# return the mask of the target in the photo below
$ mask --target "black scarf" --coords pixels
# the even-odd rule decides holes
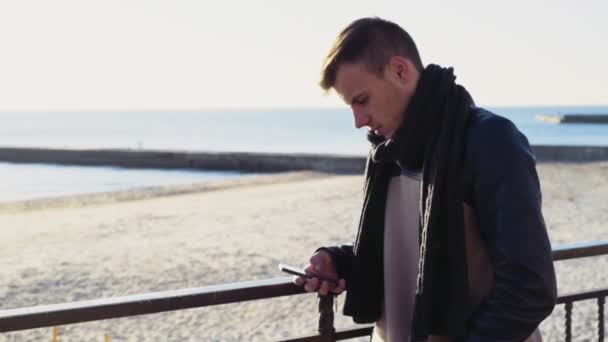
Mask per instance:
[[[422,73],[415,92],[404,115],[403,122],[389,141],[370,133],[368,137],[372,145],[365,173],[365,195],[354,252],[353,264],[343,313],[352,316],[357,323],[368,323],[379,319],[383,294],[383,249],[385,206],[389,179],[395,163],[407,169],[422,169],[423,174],[421,192],[420,256],[413,329],[415,340],[423,340],[431,333],[455,337],[464,335],[466,331],[466,321],[471,311],[464,239],[463,188],[461,173],[464,149],[464,134],[469,113],[473,104],[471,97],[463,87],[456,84],[452,69],[442,68],[436,65],[429,65]]]

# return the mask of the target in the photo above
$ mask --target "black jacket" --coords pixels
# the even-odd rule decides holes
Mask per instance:
[[[535,166],[535,157],[525,136],[508,120],[479,108],[473,108],[467,125],[464,163],[465,201],[473,207],[477,216],[481,237],[490,250],[490,256],[494,271],[494,285],[490,293],[481,303],[469,318],[469,328],[467,341],[523,341],[551,313],[555,304],[557,293],[555,276],[551,254],[551,248],[541,210],[541,190]],[[333,256],[339,275],[346,279],[348,288],[353,248],[351,244],[324,248]]]

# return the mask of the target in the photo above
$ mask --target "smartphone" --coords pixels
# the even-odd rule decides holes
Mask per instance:
[[[280,265],[279,263],[279,269],[284,272],[290,274],[298,276],[305,278],[311,278],[315,277],[322,281],[327,281],[337,287],[338,283],[337,279],[333,279],[313,274],[309,274],[304,271],[304,269],[296,267],[281,263]]]

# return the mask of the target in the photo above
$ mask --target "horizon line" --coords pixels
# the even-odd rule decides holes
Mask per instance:
[[[195,107],[178,107],[170,108],[166,107],[148,108],[143,107],[139,108],[95,108],[43,109],[0,109],[0,114],[15,113],[62,113],[105,112],[166,112],[170,111],[185,112],[210,111],[216,110],[221,111],[259,110],[332,110],[343,109],[348,110],[348,106],[342,106],[235,106],[231,107],[225,106]],[[595,107],[608,107],[608,103],[604,104],[519,104],[515,105],[499,104],[480,104],[479,107],[496,108],[521,108],[566,107],[584,107],[588,108]]]

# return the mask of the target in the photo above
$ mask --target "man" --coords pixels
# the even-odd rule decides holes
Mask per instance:
[[[386,341],[518,341],[539,338],[536,328],[552,311],[556,300],[556,285],[550,245],[541,211],[541,195],[534,157],[527,140],[510,121],[475,106],[468,92],[455,82],[454,70],[431,65],[424,68],[415,43],[405,30],[393,23],[377,18],[364,18],[353,22],[340,33],[323,66],[321,85],[325,90],[334,89],[352,109],[356,128],[367,127],[371,148],[365,173],[365,194],[357,238],[353,245],[320,248],[311,258],[306,272],[319,277],[294,279],[295,283],[323,295],[347,290],[343,312],[359,323],[375,323],[373,340]],[[338,285],[319,280],[320,276],[339,279]]]

